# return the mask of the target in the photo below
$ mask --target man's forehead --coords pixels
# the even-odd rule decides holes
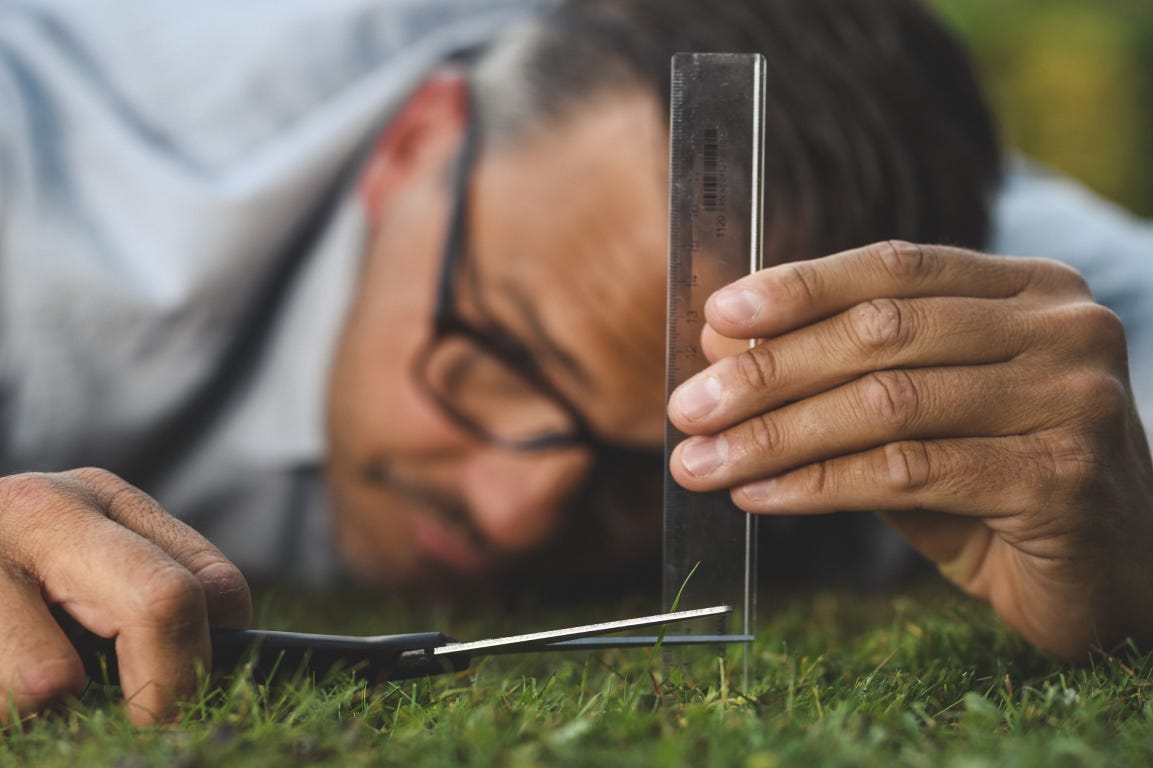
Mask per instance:
[[[653,246],[662,251],[667,235],[667,137],[663,117],[653,99],[630,92],[626,95],[607,95],[589,104],[588,110],[534,133],[531,139],[515,147],[501,147],[482,154],[475,179],[472,210],[478,238],[507,236],[507,242],[498,246],[516,251],[526,251],[514,266],[518,272],[541,264],[551,271],[583,249],[581,264],[597,265],[600,255],[609,256],[625,245],[633,252],[630,261],[644,256],[651,260]]]

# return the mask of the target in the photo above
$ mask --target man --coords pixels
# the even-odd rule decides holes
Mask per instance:
[[[81,40],[88,4],[69,10],[74,26],[24,5],[4,51],[19,118],[4,128],[2,161],[21,184],[5,217],[4,465],[0,486],[1,612],[0,684],[25,713],[83,685],[83,672],[57,619],[115,639],[132,717],[151,721],[194,686],[194,660],[207,660],[209,627],[245,626],[251,612],[244,578],[221,552],[119,476],[131,479],[235,552],[272,571],[262,552],[310,553],[314,462],[326,451],[336,539],[352,570],[374,582],[410,587],[449,575],[472,580],[571,534],[614,530],[621,560],[654,535],[644,511],[587,520],[589,494],[620,478],[614,458],[655,451],[663,431],[664,101],[660,95],[670,50],[757,47],[770,53],[775,136],[767,233],[770,258],[782,263],[713,297],[705,340],[717,364],[673,398],[668,415],[695,437],[672,457],[673,474],[691,489],[733,488],[738,505],[763,513],[875,509],[963,588],[991,601],[1003,617],[1040,646],[1075,659],[1094,642],[1148,633],[1150,621],[1138,554],[1149,541],[1150,459],[1127,379],[1123,329],[1070,269],[1045,261],[1000,259],[944,247],[883,244],[817,257],[885,237],[980,245],[998,168],[995,141],[967,70],[947,36],[908,1],[727,4],[702,19],[691,2],[574,2],[499,41],[475,63],[436,64],[488,37],[518,12],[498,2],[484,8],[393,6],[422,44],[386,88],[374,76],[389,34],[370,35],[380,17],[350,0],[340,13],[288,4],[299,46],[323,53],[325,24],[347,23],[356,45],[308,67],[276,48],[275,67],[238,68],[222,88],[176,90],[130,76],[107,24]],[[177,82],[196,83],[214,56],[259,57],[259,34],[242,49],[225,38],[194,62],[178,56],[149,62]],[[362,263],[356,263],[355,218],[338,190],[353,167],[370,234]],[[327,443],[308,427],[320,400],[327,399]],[[24,473],[87,463],[108,466],[45,476]],[[723,357],[745,338],[764,339],[754,351]],[[386,127],[362,157],[352,155],[381,121]],[[228,99],[251,106],[251,113],[214,109]],[[96,127],[80,135],[68,128],[87,115]],[[307,83],[311,101],[278,83]],[[261,513],[287,509],[279,526]],[[157,246],[186,256],[159,259]],[[390,111],[380,101],[405,94]]]

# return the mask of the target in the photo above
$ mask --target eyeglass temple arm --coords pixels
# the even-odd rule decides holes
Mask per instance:
[[[439,330],[449,314],[453,276],[464,249],[467,229],[468,187],[479,146],[479,126],[475,116],[475,104],[471,92],[466,85],[466,125],[465,132],[455,164],[452,182],[452,206],[442,261],[442,267],[437,284],[435,322]]]

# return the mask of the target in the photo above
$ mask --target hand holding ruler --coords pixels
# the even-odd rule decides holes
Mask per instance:
[[[670,120],[670,217],[666,401],[676,387],[709,365],[700,346],[705,301],[714,291],[761,268],[764,80],[764,58],[759,54],[682,53],[673,57]],[[738,610],[719,619],[717,635],[752,635],[755,610],[756,566],[755,518],[736,509],[727,492],[705,494],[687,491],[676,483],[666,469],[673,448],[687,436],[668,422],[666,429],[665,452],[663,601],[668,610],[679,593],[678,608],[691,608],[725,602]]]

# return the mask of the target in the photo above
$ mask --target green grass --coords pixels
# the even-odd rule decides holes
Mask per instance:
[[[751,687],[742,693],[717,672],[724,663],[707,650],[693,654],[693,672],[665,671],[643,651],[524,655],[483,660],[467,675],[366,688],[348,678],[261,687],[241,675],[209,684],[176,726],[136,730],[126,724],[112,690],[92,688],[71,709],[9,728],[0,740],[0,765],[119,766],[445,765],[450,766],[737,766],[753,768],[788,765],[1035,766],[1113,766],[1153,764],[1153,657],[1127,652],[1101,657],[1093,667],[1070,668],[1034,652],[998,625],[985,608],[936,586],[893,597],[866,598],[837,592],[763,597],[766,604]],[[445,627],[467,640],[514,630],[544,628],[644,610],[636,604],[568,606],[517,613],[514,627],[506,611],[489,606],[453,612],[352,598],[342,601],[266,596],[265,620],[282,627],[363,633]]]

